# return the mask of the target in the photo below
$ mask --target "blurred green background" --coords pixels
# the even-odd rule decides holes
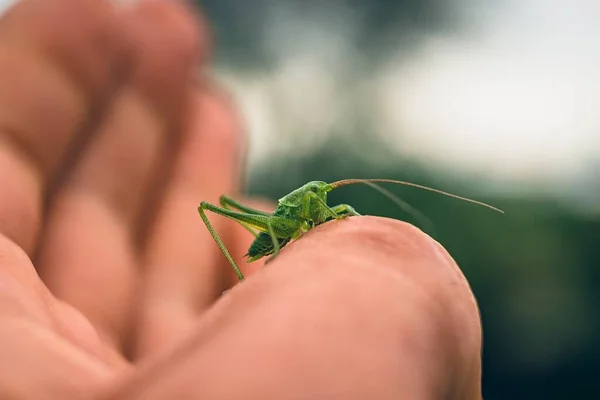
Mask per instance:
[[[213,25],[216,41],[215,72],[239,102],[251,141],[249,160],[249,192],[276,199],[309,180],[379,177],[408,180],[483,200],[506,210],[505,215],[415,189],[388,187],[434,222],[430,234],[449,250],[468,278],[480,304],[484,329],[484,399],[560,399],[599,398],[596,379],[600,377],[599,251],[600,223],[600,5],[598,1],[486,0],[475,2],[463,0],[320,0],[207,0],[200,2]],[[334,191],[330,201],[350,203],[361,213],[416,221],[378,193],[363,185]]]

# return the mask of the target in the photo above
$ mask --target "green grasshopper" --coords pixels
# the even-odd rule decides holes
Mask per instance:
[[[244,276],[206,216],[205,209],[238,222],[253,234],[255,238],[246,255],[248,262],[252,262],[269,255],[276,257],[281,249],[293,240],[317,226],[331,220],[361,215],[349,204],[341,204],[330,207],[327,203],[327,194],[334,189],[344,186],[359,183],[368,184],[394,200],[399,200],[389,192],[375,184],[374,182],[391,183],[414,187],[430,191],[486,207],[502,213],[503,211],[485,203],[424,186],[408,182],[386,179],[348,179],[330,183],[319,181],[312,181],[295,190],[278,200],[278,205],[272,214],[248,207],[224,195],[220,197],[221,207],[203,201],[198,208],[199,214],[213,238],[233,268],[239,280],[243,280]]]

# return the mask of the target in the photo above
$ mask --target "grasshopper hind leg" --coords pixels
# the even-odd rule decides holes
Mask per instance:
[[[231,265],[236,275],[240,281],[245,279],[243,274],[235,262],[221,239],[214,229],[212,225],[207,217],[205,213],[205,209],[209,209],[214,206],[207,203],[202,202],[198,209],[200,216],[208,230],[210,234],[213,238],[224,255]]]

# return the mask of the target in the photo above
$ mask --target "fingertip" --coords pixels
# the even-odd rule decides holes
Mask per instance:
[[[198,5],[191,1],[155,0],[142,0],[134,2],[130,10],[142,17],[154,22],[162,27],[169,27],[170,32],[167,35],[155,39],[169,41],[177,37],[177,43],[172,43],[176,47],[176,51],[180,54],[184,54],[198,62],[204,62],[209,57],[211,48],[210,44],[212,39],[208,22]]]
[[[199,15],[195,14],[183,2],[163,0],[149,0],[140,2],[122,16],[139,53],[134,81],[136,87],[146,95],[158,113],[172,116],[183,111],[182,107],[187,100],[186,92],[195,75],[195,71],[201,60],[205,59],[208,46],[206,28]]]
[[[412,224],[389,218],[369,216],[346,218],[325,223],[315,228],[282,250],[281,254],[268,268],[292,268],[296,274],[317,274],[327,268],[344,271],[349,274],[353,269],[366,270],[373,274],[381,273],[389,277],[390,281],[398,280],[409,280],[411,284],[423,291],[434,302],[442,307],[453,307],[474,331],[480,330],[478,306],[467,279],[455,261],[442,245]]]
[[[347,264],[354,258],[358,260],[355,264],[363,263],[373,269],[385,269],[398,280],[408,282],[409,286],[426,305],[423,310],[435,328],[432,335],[445,352],[447,357],[445,361],[437,360],[439,366],[447,376],[453,375],[453,379],[444,379],[448,392],[463,392],[466,388],[472,392],[480,391],[482,331],[478,305],[469,283],[457,263],[441,244],[412,224],[389,218],[363,216],[349,218],[323,227],[323,235],[318,235],[316,231],[312,241],[327,241],[323,237],[330,236],[331,244],[328,251],[333,254],[336,242],[345,248]],[[406,301],[411,298],[398,291],[398,295]],[[301,248],[299,256],[307,256],[301,252],[311,250]],[[416,311],[419,303],[414,302]]]
[[[440,244],[411,224],[388,218],[362,216],[333,221],[318,226],[282,250],[279,256],[253,277],[263,293],[270,292],[284,302],[283,293],[298,290],[309,292],[325,286],[328,294],[319,297],[323,307],[328,307],[327,302],[332,300],[334,308],[344,304],[350,309],[363,311],[364,326],[381,323],[380,318],[385,318],[390,329],[400,333],[400,337],[418,348],[420,368],[431,373],[430,378],[450,392],[462,393],[466,390],[477,392],[480,388],[481,366],[481,325],[477,303],[467,280],[454,260]],[[379,339],[373,337],[373,344]],[[402,372],[404,366],[397,366]]]

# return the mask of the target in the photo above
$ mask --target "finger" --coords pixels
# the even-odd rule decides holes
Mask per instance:
[[[182,139],[181,148],[173,170],[173,174],[148,242],[145,268],[144,299],[139,331],[144,333],[138,340],[137,354],[141,356],[163,348],[176,341],[184,334],[193,322],[198,312],[217,298],[225,287],[227,270],[218,248],[198,215],[197,208],[202,200],[217,204],[219,196],[226,193],[235,195],[238,182],[239,169],[240,129],[230,103],[213,87],[204,87],[192,95],[188,126]],[[231,225],[218,216],[210,215],[216,230],[224,238],[228,238]]]
[[[0,356],[3,362],[0,368],[0,398],[37,398],[61,394],[70,398],[83,389],[89,391],[110,375],[124,370],[128,366],[115,352],[104,346],[91,325],[76,311],[68,306],[56,301],[38,277],[26,253],[14,243],[0,234]],[[50,371],[47,365],[52,365]]]
[[[450,256],[433,240],[408,224],[393,220],[371,217],[352,217],[345,220],[326,223],[285,248],[269,266],[253,278],[231,290],[205,317],[191,339],[181,346],[172,356],[144,369],[113,398],[167,398],[184,392],[188,397],[227,398],[363,399],[367,398],[390,399],[479,399],[481,334],[477,307],[467,282]]]
[[[123,33],[119,29],[108,1],[84,0],[75,2],[68,0],[45,1],[41,0],[22,0],[0,20],[0,163],[2,195],[0,199],[0,231],[24,248],[32,256],[41,223],[45,189],[57,171],[76,135],[89,120],[92,114],[101,112],[104,101],[115,84],[114,71],[126,61],[127,52]]]
[[[122,21],[130,27],[139,55],[131,82],[116,100],[110,113],[72,171],[66,177],[51,206],[48,224],[39,258],[40,274],[55,295],[82,311],[118,348],[122,348],[129,336],[139,271],[139,256],[134,238],[155,176],[160,169],[169,169],[163,162],[165,149],[169,149],[168,141],[174,139],[172,129],[180,118],[181,103],[196,57],[198,30],[188,11],[178,3],[157,0],[144,2]]]

